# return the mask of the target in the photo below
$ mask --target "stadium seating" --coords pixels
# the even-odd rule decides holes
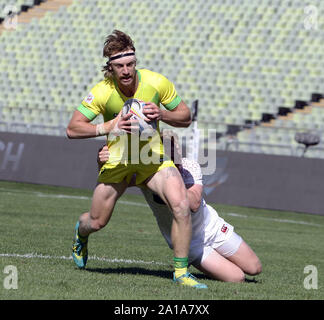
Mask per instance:
[[[123,30],[131,35],[136,45],[140,66],[165,74],[175,83],[179,95],[190,105],[193,100],[199,99],[199,128],[214,128],[222,134],[217,147],[241,151],[296,155],[298,146],[294,140],[294,134],[301,130],[314,130],[323,131],[324,107],[313,107],[307,114],[294,108],[296,100],[309,101],[313,92],[322,92],[324,56],[323,29],[324,4],[318,0],[312,1],[313,8],[307,11],[305,1],[253,0],[169,0],[167,6],[163,1],[153,0],[111,2],[103,0],[89,1],[81,0],[47,13],[42,17],[32,19],[30,23],[18,23],[16,31],[3,31],[0,35],[0,83],[2,95],[0,102],[0,128],[11,130],[26,130],[30,132],[62,135],[74,109],[95,83],[102,78],[101,67],[105,62],[102,56],[102,47],[106,36],[115,28]],[[282,120],[278,115],[278,108],[283,106],[291,109],[293,117]],[[264,114],[274,115],[275,121],[270,127],[262,121]],[[239,129],[235,136],[227,134],[227,125],[236,125]],[[16,6],[33,5],[31,0],[16,1]],[[246,130],[246,122],[258,125]],[[253,135],[259,144],[249,144]],[[316,157],[324,157],[324,152],[316,151]],[[0,1],[1,8],[8,2]],[[311,14],[318,20],[310,20]],[[311,148],[307,153],[312,156]]]

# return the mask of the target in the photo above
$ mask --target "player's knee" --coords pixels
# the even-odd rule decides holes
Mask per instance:
[[[240,283],[245,281],[245,274],[241,269],[239,270],[233,274],[231,276],[227,281],[228,282]]]
[[[254,271],[254,275],[257,275],[261,273],[262,271],[262,265],[259,259],[258,259],[256,263],[255,262]]]
[[[247,271],[245,272],[252,276],[260,274],[262,271],[262,265],[259,259],[257,258],[256,260],[251,263]]]
[[[105,226],[107,223],[103,221],[99,220],[101,219],[97,219],[95,220],[91,220],[91,228],[93,232],[99,231],[100,230],[105,227]]]

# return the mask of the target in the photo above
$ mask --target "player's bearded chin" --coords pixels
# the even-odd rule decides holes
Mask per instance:
[[[135,71],[132,75],[132,73],[130,73],[126,75],[121,76],[120,78],[121,82],[123,80],[127,80],[131,79],[131,82],[133,82],[134,80]]]
[[[136,80],[135,76],[136,74],[136,70],[132,70],[126,74],[116,74],[114,75],[116,80],[120,83],[128,86],[133,85]]]

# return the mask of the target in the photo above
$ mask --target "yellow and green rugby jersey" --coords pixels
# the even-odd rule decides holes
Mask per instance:
[[[126,101],[131,98],[135,98],[147,102],[154,102],[158,107],[161,103],[166,109],[171,110],[177,107],[181,100],[177,94],[173,83],[161,74],[144,69],[139,69],[137,73],[139,80],[138,87],[133,97],[126,97],[120,90],[116,82],[108,79],[102,81],[92,88],[88,96],[82,102],[78,110],[90,120],[92,120],[102,113],[105,122],[111,120],[117,116]],[[115,138],[109,136],[107,142],[110,154],[109,163],[118,163],[126,159],[129,160],[138,158],[141,150],[146,151],[140,155],[147,153],[150,155],[156,154],[160,160],[163,154],[163,148],[160,142],[159,133],[159,125],[156,133],[157,137],[149,138],[145,141],[139,141],[138,154],[134,156],[135,149],[130,148],[130,135],[126,135]],[[149,148],[142,148],[149,143]],[[126,143],[129,148],[124,148]],[[125,159],[125,150],[127,152]],[[132,158],[131,151],[133,152]]]

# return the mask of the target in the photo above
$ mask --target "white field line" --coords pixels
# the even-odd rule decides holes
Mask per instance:
[[[88,201],[92,199],[92,197],[84,196],[77,196],[61,194],[49,194],[40,192],[28,191],[24,191],[12,190],[8,191],[8,190],[4,188],[0,188],[0,191],[4,193],[11,194],[19,193],[28,194],[38,197],[48,198],[65,199],[88,200],[86,201]],[[117,205],[118,203],[122,204],[140,206],[149,208],[149,207],[146,203],[132,202],[133,201],[118,200]]]
[[[32,259],[36,259],[65,260],[72,260],[72,256],[56,256],[46,255],[34,253],[19,254],[13,253],[0,253],[0,257],[10,257],[17,258]],[[119,259],[117,258],[111,259],[99,257],[94,255],[95,256],[89,256],[88,259],[90,260],[94,260],[106,262],[111,263],[118,263],[135,264],[156,265],[168,265],[168,264],[160,262],[152,261],[134,260],[130,259]]]
[[[271,218],[255,216],[251,216],[243,215],[235,213],[225,213],[226,215],[231,216],[242,218],[257,219],[261,220],[277,222],[282,223],[286,223],[297,224],[313,226],[318,227],[323,227],[322,225],[314,223],[312,223],[304,221],[299,221],[287,219]]]
[[[77,196],[61,194],[49,194],[40,192],[28,191],[9,190],[4,188],[0,188],[0,191],[8,194],[21,193],[33,195],[38,197],[49,198],[69,199],[86,200],[88,201],[91,200],[91,197],[83,196]],[[322,225],[314,223],[303,221],[299,221],[287,219],[270,218],[264,217],[254,216],[250,216],[229,212],[231,213],[221,213],[221,215],[225,215],[237,217],[241,218],[258,219],[262,220],[282,223],[286,223],[306,225],[318,227],[323,227]],[[149,208],[149,206],[145,203],[134,202],[132,201],[118,200],[117,204],[122,204],[126,205],[146,207]]]

